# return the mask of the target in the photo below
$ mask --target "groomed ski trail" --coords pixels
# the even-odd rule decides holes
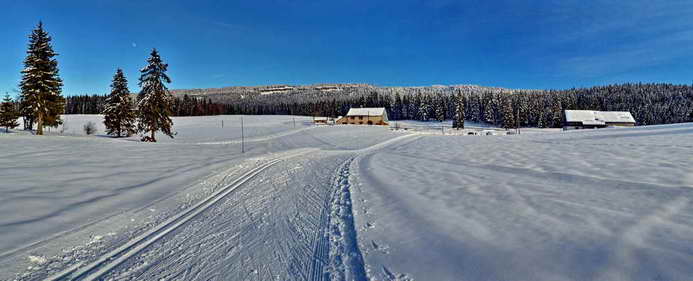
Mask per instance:
[[[150,230],[134,238],[117,248],[107,253],[102,255],[94,261],[86,265],[83,263],[78,263],[44,280],[48,281],[69,280],[85,280],[89,281],[98,280],[119,265],[136,255],[141,251],[194,218],[266,169],[288,158],[305,153],[304,151],[298,153],[269,161],[251,170],[240,176],[230,184],[218,190],[203,200],[166,220]]]

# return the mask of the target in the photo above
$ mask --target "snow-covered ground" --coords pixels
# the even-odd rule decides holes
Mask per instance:
[[[459,137],[423,136],[363,157],[355,163],[352,175],[355,185],[354,200],[360,245],[370,277],[379,280],[403,279],[428,280],[690,280],[693,275],[693,146],[693,124],[590,131],[574,131],[558,134],[525,135],[508,137]]]
[[[559,128],[521,128],[518,133],[515,129],[508,130],[486,123],[475,122],[469,121],[465,121],[465,129],[453,129],[451,120],[441,121],[426,121],[404,120],[389,122],[389,127],[395,130],[402,130],[419,134],[440,135],[450,135],[454,136],[459,135],[465,135],[486,136],[491,135],[495,136],[500,135],[528,134],[541,133],[557,133],[563,130]]]
[[[365,148],[402,135],[381,127],[343,126],[339,129],[310,126],[297,117],[297,127],[293,128],[293,118],[276,116],[244,116],[246,134],[245,153],[241,154],[240,131],[225,122],[225,129],[214,127],[220,117],[175,118],[174,128],[178,133],[175,139],[154,143],[141,143],[132,138],[116,139],[98,136],[34,136],[23,133],[0,134],[0,194],[0,275],[0,281],[28,266],[36,267],[35,262],[61,254],[64,250],[83,249],[97,236],[100,243],[112,234],[111,241],[125,240],[130,235],[151,226],[159,219],[170,215],[183,205],[201,199],[224,182],[264,161],[297,151],[322,149],[330,151],[348,151]],[[100,122],[101,116],[68,116],[68,127],[77,127],[89,121]],[[329,169],[341,163],[324,162],[319,167]],[[332,174],[326,173],[325,186],[329,188]],[[66,258],[63,264],[73,264],[72,258]],[[320,185],[306,179],[306,185]],[[238,116],[228,116],[228,120],[238,119]],[[57,267],[64,265],[50,260]]]
[[[239,116],[189,117],[174,119],[176,139],[160,137],[161,143],[140,143],[134,138],[116,139],[81,134],[81,126],[89,120],[100,125],[101,116],[70,115],[63,135],[33,136],[24,133],[0,134],[0,262],[0,280],[41,280],[49,277],[126,280],[606,280],[684,280],[693,275],[693,170],[693,124],[585,131],[536,130],[537,134],[506,136],[437,136],[421,130],[395,131],[380,126],[312,126],[307,118],[287,116],[244,116],[246,153],[241,154]]]
[[[243,118],[243,136],[249,140],[260,138],[273,137],[299,129],[313,127],[312,117],[275,115],[269,116],[258,116],[222,115],[220,116],[188,117],[172,117],[174,124],[173,131],[175,135],[173,139],[160,133],[156,135],[158,142],[194,143],[241,140],[241,118]],[[96,125],[96,137],[107,137],[102,115],[62,115],[63,125],[53,128],[47,128],[46,134],[53,136],[86,136],[82,127],[90,121]],[[136,135],[126,139],[138,141],[140,137]],[[25,134],[20,128],[12,130],[19,134]],[[21,117],[18,122],[22,124]]]

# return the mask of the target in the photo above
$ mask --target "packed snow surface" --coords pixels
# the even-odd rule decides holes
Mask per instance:
[[[459,137],[425,136],[363,156],[353,174],[356,184],[354,198],[360,245],[370,277],[379,280],[403,279],[436,280],[690,280],[693,272],[693,124],[678,125],[496,137]]]
[[[136,137],[116,139],[103,136],[102,116],[69,114],[66,129],[52,130],[49,136],[32,136],[25,133],[0,134],[0,271],[0,280],[38,280],[58,276],[120,280],[688,280],[693,274],[693,147],[693,124],[581,131],[532,130],[533,134],[498,136],[434,135],[434,123],[402,122],[424,128],[404,131],[380,126],[313,126],[310,117],[276,116],[243,116],[244,129],[241,143],[240,116],[190,117],[174,118],[175,139],[159,136],[160,143],[139,143]],[[80,127],[90,120],[100,126],[97,136],[84,136]],[[131,244],[135,245],[120,252],[119,247]]]

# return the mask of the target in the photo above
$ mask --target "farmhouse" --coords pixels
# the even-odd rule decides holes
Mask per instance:
[[[388,125],[388,120],[387,111],[383,108],[351,108],[345,117],[340,118],[335,122],[338,124],[344,124],[367,125]]]
[[[635,126],[635,121],[630,112],[604,111],[574,110],[565,110],[565,120],[564,129],[602,128],[609,127],[630,127]]]

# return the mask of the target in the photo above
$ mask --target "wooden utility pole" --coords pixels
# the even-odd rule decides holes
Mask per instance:
[[[242,153],[244,153],[244,125],[243,118],[241,115],[241,129],[242,145]]]

